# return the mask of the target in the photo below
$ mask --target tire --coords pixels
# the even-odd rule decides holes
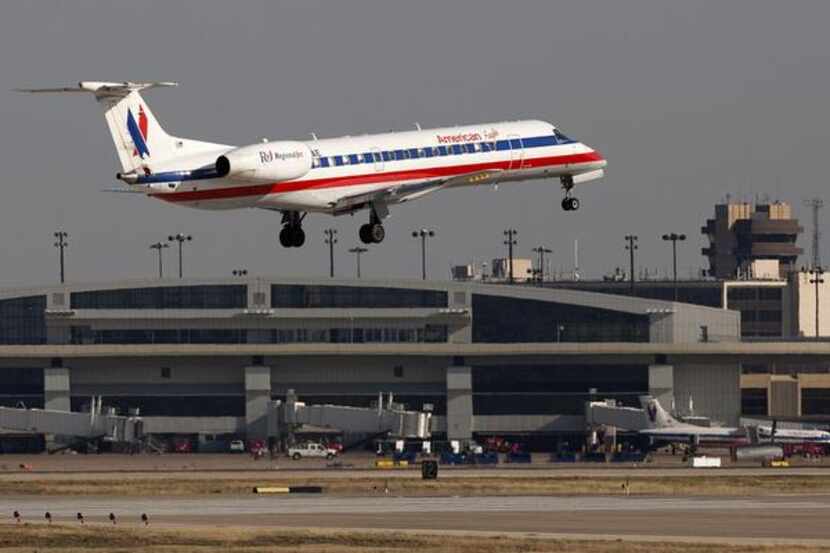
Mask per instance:
[[[567,197],[562,199],[561,206],[564,211],[569,211],[571,210],[570,203],[570,198]]]
[[[292,246],[298,248],[304,245],[305,239],[305,233],[301,227],[297,227],[291,232],[292,238]]]
[[[288,226],[284,226],[282,230],[280,231],[279,236],[279,241],[281,245],[286,248],[294,247],[293,244],[291,228]]]
[[[301,459],[301,455],[299,452],[295,452],[292,456],[292,459],[296,461]]]
[[[359,237],[361,241],[365,244],[369,244],[373,243],[371,232],[371,224],[363,224],[359,229]]]
[[[574,211],[579,209],[580,205],[580,201],[576,198],[570,198],[570,210]]]
[[[384,240],[385,236],[385,230],[382,224],[375,224],[370,226],[370,230],[372,241],[375,243],[380,243]]]
[[[329,453],[326,455],[326,459],[329,460],[333,460],[335,457],[335,455],[331,453]]]

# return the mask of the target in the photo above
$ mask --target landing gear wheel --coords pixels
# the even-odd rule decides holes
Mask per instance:
[[[298,248],[304,244],[305,240],[305,233],[301,227],[297,227],[292,229],[292,246]]]
[[[381,243],[385,237],[385,230],[382,224],[378,223],[369,223],[361,226],[359,230],[359,237],[362,242],[366,244]]]
[[[561,204],[563,210],[568,211],[574,211],[579,209],[580,203],[578,199],[573,197],[564,197]]]
[[[281,245],[286,248],[289,248],[293,246],[293,238],[291,228],[292,227],[286,226],[279,232],[279,241]]]
[[[305,234],[302,227],[285,225],[279,234],[279,240],[281,245],[286,248],[297,247],[301,247],[305,241]]]
[[[363,224],[359,229],[359,237],[361,241],[365,244],[370,244],[374,242],[371,235],[371,229],[372,225],[368,224]]]
[[[373,243],[380,243],[384,240],[385,236],[385,230],[382,224],[377,223],[370,225],[370,233]]]

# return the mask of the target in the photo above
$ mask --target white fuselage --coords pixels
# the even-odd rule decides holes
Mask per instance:
[[[552,124],[542,121],[530,120],[324,139],[317,139],[303,142],[313,154],[313,167],[302,177],[280,182],[254,183],[224,178],[186,181],[155,186],[150,189],[149,195],[169,202],[202,209],[260,208],[317,212],[332,212],[332,207],[338,199],[359,194],[484,171],[498,172],[498,177],[476,181],[475,185],[582,174],[604,168],[607,162],[599,153],[584,144],[564,137]],[[186,159],[188,166],[214,163],[217,156],[231,150],[224,149],[202,154],[199,159]]]

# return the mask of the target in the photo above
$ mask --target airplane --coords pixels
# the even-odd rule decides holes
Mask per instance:
[[[774,420],[772,426],[756,426],[756,436],[752,435],[749,428],[727,427],[705,427],[679,421],[666,412],[656,398],[649,396],[640,396],[640,402],[646,416],[645,428],[639,429],[639,434],[648,438],[653,442],[688,444],[694,448],[700,444],[736,446],[752,444],[755,439],[759,443],[771,444],[775,443],[830,444],[830,432],[821,430],[801,429],[786,429],[778,428]]]
[[[257,208],[281,212],[283,226],[278,238],[283,247],[301,247],[306,239],[301,224],[308,213],[321,213],[336,216],[369,210],[369,222],[361,226],[358,235],[364,244],[382,243],[386,233],[383,224],[391,205],[403,203],[443,189],[466,186],[474,187],[533,179],[558,178],[564,193],[562,208],[567,211],[577,210],[581,202],[571,194],[574,186],[603,177],[608,161],[597,151],[569,137],[552,124],[537,120],[491,123],[378,134],[332,138],[268,141],[239,147],[171,136],[164,130],[140,94],[142,90],[179,85],[173,82],[113,82],[83,81],[72,87],[16,89],[28,93],[91,93],[103,108],[122,169],[115,176],[131,190],[177,205],[209,210]]]

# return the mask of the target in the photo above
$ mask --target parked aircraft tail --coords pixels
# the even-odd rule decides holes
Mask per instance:
[[[674,426],[679,423],[673,416],[664,409],[656,398],[648,395],[640,396],[640,402],[643,409],[645,411],[647,428],[662,428]]]

